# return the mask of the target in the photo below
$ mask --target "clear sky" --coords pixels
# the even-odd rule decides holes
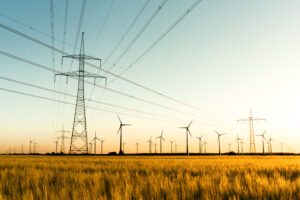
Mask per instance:
[[[222,151],[228,151],[228,143],[233,143],[232,149],[236,149],[235,139],[237,134],[245,141],[244,151],[249,150],[249,123],[236,123],[237,119],[248,117],[251,108],[255,117],[267,118],[266,122],[255,123],[256,134],[260,134],[265,130],[274,138],[273,151],[280,151],[280,142],[284,143],[285,150],[299,152],[299,130],[300,96],[297,89],[300,84],[299,73],[300,36],[299,17],[300,0],[243,0],[212,1],[204,0],[147,54],[123,76],[128,79],[205,110],[213,114],[208,114],[171,101],[120,80],[114,81],[109,87],[143,99],[191,114],[182,114],[144,103],[91,86],[86,85],[86,97],[134,109],[166,116],[178,119],[174,122],[157,120],[158,116],[148,116],[144,118],[125,114],[146,115],[90,102],[90,106],[117,112],[125,123],[134,124],[124,129],[125,152],[135,152],[135,143],[139,139],[141,152],[148,152],[148,145],[146,141],[151,137],[156,138],[163,129],[165,138],[164,152],[170,152],[170,140],[175,140],[181,153],[185,150],[185,132],[178,126],[184,126],[194,119],[191,129],[190,147],[192,152],[198,151],[198,142],[195,137],[202,135],[208,143],[207,152],[217,152],[217,137],[213,130],[227,133],[222,138]],[[9,148],[19,151],[22,143],[27,150],[30,139],[36,139],[40,153],[54,151],[55,146],[54,142],[63,123],[68,131],[72,129],[74,106],[61,104],[0,91],[1,104],[0,127],[0,152],[7,152]],[[83,20],[81,30],[85,32],[85,47],[86,53],[105,60],[144,4],[144,0],[115,0],[108,16],[112,0],[88,0]],[[0,14],[0,23],[15,29],[51,45],[51,38],[4,17],[5,15],[50,36],[50,1],[29,0],[1,0]],[[138,39],[113,70],[117,75],[129,65],[181,16],[195,0],[169,0]],[[76,95],[77,83],[71,79],[67,85],[62,77],[54,84],[52,73],[2,55],[0,55],[0,76],[18,80]],[[50,50],[0,28],[1,50],[52,68],[52,55]],[[96,130],[99,137],[105,139],[104,152],[118,151],[119,137],[116,133],[119,125],[116,114],[112,113],[87,109],[87,127],[90,140]],[[149,18],[162,1],[152,0],[115,52],[102,68],[109,69]],[[65,51],[71,54],[75,45],[75,41],[82,1],[72,0],[69,5],[67,22]],[[55,47],[62,49],[64,22],[65,0],[54,0],[54,27]],[[11,89],[37,95],[75,103],[75,98],[59,95],[10,82],[0,79],[1,88]],[[69,71],[71,61],[66,61],[61,67],[61,55],[55,52],[55,66],[57,70]],[[261,137],[255,137],[257,151],[261,151]],[[86,65],[86,70],[96,73],[104,74]],[[78,69],[78,62],[74,61],[72,69]],[[69,148],[69,140],[66,140],[66,147]],[[108,75],[108,82],[114,78]],[[102,29],[98,40],[95,39]]]

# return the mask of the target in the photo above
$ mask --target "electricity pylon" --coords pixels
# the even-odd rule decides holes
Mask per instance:
[[[57,153],[58,141],[57,139],[55,142],[56,147],[55,150],[56,155]]]
[[[250,114],[249,118],[241,119],[237,120],[237,122],[244,121],[249,121],[250,131],[250,141],[249,152],[252,153],[256,153],[255,142],[254,136],[254,132],[253,121],[257,121],[261,120],[266,121],[266,119],[264,118],[256,118],[252,116],[252,112],[250,109]]]
[[[31,140],[29,140],[30,145],[29,146],[29,154],[33,153],[30,151],[32,151],[31,147],[32,148],[31,146],[33,141]]]
[[[69,133],[71,132],[64,129],[64,125],[63,123],[62,130],[56,132],[63,134],[59,137],[57,138],[61,139],[60,153],[63,153],[64,155],[65,151],[65,144],[64,139],[68,138],[70,137],[66,137],[65,134],[65,133]]]
[[[55,74],[55,77],[59,75],[62,76],[66,76],[68,81],[68,77],[76,77],[78,80],[78,84],[77,97],[74,118],[72,132],[70,148],[69,153],[72,154],[87,154],[88,152],[87,126],[86,119],[85,103],[84,86],[84,78],[94,78],[94,85],[97,78],[102,78],[106,79],[106,77],[91,73],[85,71],[84,67],[84,63],[86,59],[95,60],[100,60],[100,68],[101,66],[101,59],[85,55],[84,50],[84,32],[82,32],[81,44],[80,51],[80,55],[72,55],[62,56],[62,63],[64,58],[70,58],[79,60],[79,70],[70,72],[62,73]]]

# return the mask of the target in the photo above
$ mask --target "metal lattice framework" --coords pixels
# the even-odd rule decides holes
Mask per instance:
[[[256,118],[252,116],[252,112],[250,109],[250,113],[249,118],[248,118],[237,120],[238,122],[243,121],[249,121],[250,131],[250,140],[249,153],[256,153],[255,143],[254,134],[254,128],[253,124],[255,124],[252,122],[262,120],[262,121],[266,121],[266,119],[264,118]]]
[[[84,60],[88,59],[93,60],[100,60],[100,68],[101,66],[101,59],[85,55],[84,52],[84,33],[83,31],[82,36],[80,50],[80,55],[72,55],[62,56],[62,63],[64,58],[70,58],[79,60],[79,70],[77,71],[62,73],[55,74],[55,76],[62,76],[71,77],[76,77],[78,80],[78,84],[77,97],[74,117],[71,141],[69,154],[87,154],[88,152],[87,128],[86,117],[85,105],[84,82],[84,78],[94,78],[94,84],[97,78],[104,78],[106,81],[106,77],[91,73],[85,71],[84,66]]]

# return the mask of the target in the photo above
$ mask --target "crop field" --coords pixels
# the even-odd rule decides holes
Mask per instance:
[[[230,198],[235,199],[295,199],[300,198],[300,157],[294,156],[175,156],[126,156],[122,157],[94,156],[8,156],[2,155],[0,159],[0,199],[226,199]]]

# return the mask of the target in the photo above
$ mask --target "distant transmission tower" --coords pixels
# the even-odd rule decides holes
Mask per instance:
[[[252,117],[252,112],[250,109],[250,114],[249,118],[248,118],[237,120],[238,122],[243,121],[249,121],[250,129],[250,140],[249,153],[256,153],[255,143],[254,136],[254,130],[253,121],[257,121],[261,120],[265,121],[267,119],[261,118],[256,118]]]
[[[70,132],[64,129],[64,125],[63,123],[62,130],[56,132],[58,132],[62,134],[60,137],[57,137],[61,139],[60,153],[65,153],[65,144],[64,139],[68,138],[70,137],[66,137],[65,134],[65,133],[69,133]]]
[[[84,77],[90,78],[94,78],[94,84],[97,78],[102,78],[106,79],[106,77],[100,76],[96,74],[90,73],[85,71],[84,66],[84,59],[96,60],[100,60],[100,68],[101,66],[101,59],[85,55],[84,52],[84,33],[83,31],[81,40],[80,55],[72,55],[62,56],[62,63],[64,58],[71,58],[79,60],[79,70],[77,71],[62,73],[55,74],[55,78],[58,75],[69,77],[76,77],[78,80],[78,87],[76,104],[73,124],[71,140],[70,149],[69,154],[88,154],[88,148],[87,131],[86,116],[85,107],[84,84]]]

